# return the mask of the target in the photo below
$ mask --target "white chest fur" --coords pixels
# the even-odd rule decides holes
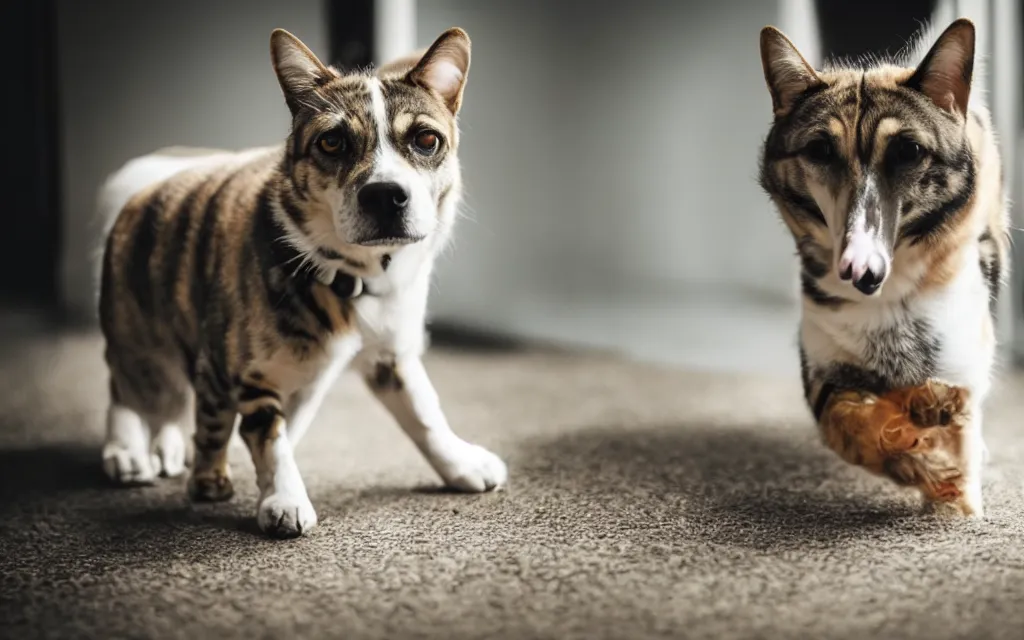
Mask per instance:
[[[941,344],[937,365],[936,376],[958,385],[969,387],[979,399],[988,393],[990,385],[990,371],[995,352],[993,322],[990,312],[990,290],[981,273],[977,248],[965,252],[964,262],[956,278],[945,288],[930,295],[922,296],[910,305],[910,312],[929,320]]]
[[[368,357],[401,354],[419,354],[424,348],[424,324],[432,267],[433,256],[430,247],[413,245],[396,252],[386,270],[379,275],[364,279],[364,294],[355,300],[358,330],[362,337],[363,348]]]

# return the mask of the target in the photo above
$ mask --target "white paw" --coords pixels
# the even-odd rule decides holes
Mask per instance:
[[[186,469],[186,444],[180,429],[175,426],[167,426],[162,429],[154,445],[155,455],[157,462],[156,472],[161,475],[173,478],[181,475]]]
[[[109,442],[104,446],[103,455],[103,464],[104,470],[108,477],[115,482],[124,485],[153,484],[156,478],[156,467],[159,463],[155,455],[147,454],[140,454],[132,451],[117,442]]]
[[[268,495],[262,499],[259,506],[257,519],[260,529],[269,535],[279,538],[288,538],[300,536],[315,527],[317,523],[317,516],[308,497],[282,493]]]
[[[444,447],[439,447],[429,456],[435,468],[448,487],[462,491],[476,493],[489,491],[500,488],[506,483],[508,474],[506,465],[498,456],[480,446],[458,441],[458,443],[449,443]]]

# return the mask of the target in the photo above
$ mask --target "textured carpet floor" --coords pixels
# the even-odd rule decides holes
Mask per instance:
[[[465,437],[498,451],[509,463],[513,484],[502,494],[465,496],[436,492],[437,480],[407,440],[352,376],[341,382],[296,453],[322,524],[306,538],[281,542],[264,539],[254,527],[254,477],[243,447],[231,450],[238,494],[230,504],[191,506],[184,496],[184,480],[168,480],[150,489],[113,489],[104,483],[99,463],[105,384],[98,338],[92,334],[43,334],[3,347],[0,378],[0,634],[6,637],[179,638],[659,638],[850,637],[945,638],[1021,637],[1024,626],[1024,454],[1019,426],[1024,400],[1022,380],[1006,380],[989,410],[988,439],[993,453],[985,485],[990,517],[983,522],[951,522],[919,515],[912,497],[839,463],[816,440],[795,380],[680,373],[616,360],[608,356],[524,350],[435,350],[427,362],[454,427]]]

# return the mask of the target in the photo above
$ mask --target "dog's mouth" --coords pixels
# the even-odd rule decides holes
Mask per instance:
[[[390,236],[367,238],[356,241],[355,244],[367,247],[392,246],[399,246],[413,244],[422,241],[427,236],[421,235],[403,235],[399,236]]]

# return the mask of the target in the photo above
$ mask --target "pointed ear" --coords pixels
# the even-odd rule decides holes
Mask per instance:
[[[470,65],[471,42],[466,32],[458,28],[451,28],[439,36],[423,55],[417,64],[406,76],[408,81],[438,94],[452,113],[457,114],[461,105],[462,97]]]
[[[962,18],[953,22],[939,37],[924,58],[911,78],[904,84],[908,87],[920,91],[930,98],[938,107],[950,112],[957,112],[966,116],[968,107],[974,64],[975,42],[975,27],[970,20]]]
[[[760,47],[764,76],[772,97],[774,114],[779,118],[789,112],[798,97],[810,88],[823,84],[813,68],[804,58],[788,38],[780,30],[767,25],[760,32]]]
[[[273,66],[289,107],[294,115],[298,109],[297,98],[335,77],[336,73],[327,67],[296,37],[283,29],[275,29],[271,35],[271,54]]]

